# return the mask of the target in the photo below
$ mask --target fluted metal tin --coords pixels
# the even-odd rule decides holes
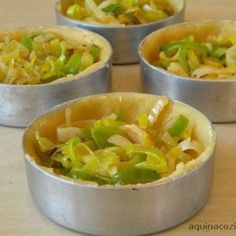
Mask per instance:
[[[73,76],[68,79],[59,79],[52,83],[33,85],[24,85],[0,84],[0,124],[2,125],[18,127],[25,127],[34,118],[54,106],[66,101],[80,97],[86,96],[92,94],[102,93],[108,91],[111,74],[111,62],[112,50],[110,44],[104,38],[97,34],[86,30],[59,26],[57,27],[36,27],[32,29],[40,29],[55,30],[59,33],[67,32],[73,37],[85,37],[85,42],[95,42],[93,38],[98,38],[97,42],[102,48],[106,48],[103,53],[103,57],[101,61],[82,72]],[[27,30],[27,28],[12,30],[15,31]]]
[[[174,40],[175,37],[180,38],[182,33],[184,36],[192,34],[199,38],[205,38],[209,35],[212,35],[220,33],[227,34],[236,34],[236,22],[228,21],[201,21],[199,22],[193,22],[180,24],[156,31],[149,35],[140,43],[139,50],[141,73],[141,80],[145,92],[156,94],[164,94],[174,99],[187,103],[203,112],[212,122],[236,122],[236,79],[223,79],[211,80],[191,78],[184,77],[172,74],[162,69],[156,67],[149,63],[154,51],[157,55],[161,40],[165,38],[166,39],[162,42],[170,40]],[[167,38],[166,35],[170,35]]]
[[[113,48],[113,64],[129,64],[138,62],[138,54],[137,49],[140,42],[144,37],[153,31],[160,28],[183,21],[184,17],[185,4],[185,0],[168,0],[175,7],[176,14],[165,19],[151,23],[147,24],[136,25],[130,26],[116,26],[100,24],[96,24],[79,21],[71,19],[65,16],[65,9],[61,7],[61,2],[63,1],[65,6],[67,6],[74,0],[62,0],[57,2],[55,8],[56,18],[58,25],[68,25],[81,28],[87,29],[95,32],[105,37],[111,44]]]
[[[95,186],[84,182],[80,182],[54,174],[50,169],[40,166],[37,160],[37,152],[35,148],[35,132],[46,133],[53,135],[57,126],[64,121],[64,115],[66,107],[70,107],[75,116],[84,118],[84,114],[90,117],[102,116],[122,103],[122,108],[127,108],[128,114],[137,113],[143,108],[143,104],[148,105],[148,101],[156,101],[157,96],[145,94],[125,93],[114,94],[98,95],[72,101],[56,108],[38,118],[29,126],[24,135],[23,143],[23,147],[25,155],[25,162],[29,187],[33,199],[36,205],[41,212],[57,223],[74,230],[88,234],[106,236],[120,236],[149,235],[152,233],[164,230],[177,225],[183,222],[198,212],[206,203],[208,199],[211,187],[213,174],[213,155],[215,147],[215,133],[208,119],[198,111],[193,108],[181,103],[175,102],[174,111],[181,110],[188,113],[194,120],[196,134],[201,140],[204,146],[204,152],[199,163],[192,169],[185,174],[159,182],[122,186]],[[97,106],[97,110],[93,113],[90,112]]]

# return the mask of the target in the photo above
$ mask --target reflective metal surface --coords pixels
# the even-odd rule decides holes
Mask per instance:
[[[2,125],[18,127],[25,127],[34,118],[52,107],[61,103],[78,97],[82,97],[87,95],[108,92],[111,75],[111,58],[112,52],[109,43],[102,37],[92,32],[89,32],[89,37],[99,37],[103,43],[102,48],[105,44],[107,48],[107,55],[104,56],[102,63],[90,70],[90,69],[86,72],[78,74],[68,80],[52,83],[37,85],[18,85],[0,84],[0,124]],[[73,29],[73,31],[83,32],[88,32],[84,30]]]
[[[57,125],[62,122],[60,116],[63,116],[66,107],[71,107],[72,111],[78,111],[75,117],[81,115],[81,108],[78,104],[82,103],[82,108],[90,114],[87,105],[97,107],[93,101],[98,101],[99,106],[103,112],[107,111],[108,103],[116,108],[117,102],[128,96],[130,103],[124,102],[123,106],[128,106],[132,110],[135,103],[137,107],[137,112],[143,105],[142,101],[146,101],[150,99],[156,99],[156,96],[144,94],[126,94],[111,94],[94,96],[88,97],[87,103],[80,99],[62,105],[35,120],[28,128],[25,133],[23,141],[23,147],[25,154],[25,162],[29,187],[33,200],[40,211],[54,221],[59,224],[74,230],[92,235],[111,236],[141,235],[148,234],[164,230],[177,225],[183,222],[198,212],[207,202],[211,188],[213,173],[213,156],[215,144],[215,134],[209,121],[202,114],[188,106],[178,103],[174,109],[181,110],[184,106],[195,120],[198,132],[206,146],[207,151],[205,156],[197,167],[193,170],[186,174],[164,182],[122,186],[95,186],[79,182],[74,182],[70,179],[57,176],[47,169],[38,165],[35,161],[36,152],[34,147],[35,143],[35,131],[46,132],[54,133]]]
[[[225,79],[217,80],[193,79],[179,76],[169,73],[152,65],[147,58],[152,53],[146,52],[144,48],[151,44],[156,46],[152,46],[148,49],[157,53],[156,47],[160,47],[157,42],[152,44],[155,40],[160,32],[160,31],[156,31],[145,38],[140,44],[139,49],[141,72],[141,80],[145,92],[161,95],[166,95],[173,99],[175,99],[189,104],[202,112],[213,122],[236,122],[236,80],[234,79],[229,80]],[[233,32],[236,32],[236,22],[228,21],[223,21],[209,22],[205,22],[187,23],[171,26],[161,31],[162,35],[167,35],[170,31],[174,32],[177,29],[186,28],[186,32],[195,34],[197,35],[200,28],[205,24],[205,29],[201,31],[205,31],[210,27],[214,31],[218,32],[226,30],[230,30],[231,25]],[[212,33],[210,29],[208,34]]]
[[[67,5],[74,1],[68,0],[57,1],[55,9],[57,23],[60,25],[68,25],[81,28],[87,29],[97,33],[103,36],[111,43],[113,50],[113,64],[129,64],[138,62],[138,54],[137,49],[140,42],[144,37],[153,31],[160,28],[183,21],[184,16],[185,4],[185,0],[170,0],[170,3],[175,6],[176,14],[163,20],[148,24],[129,26],[113,26],[97,24],[91,24],[84,22],[71,19],[62,14],[65,10],[61,8],[61,1],[66,2]]]

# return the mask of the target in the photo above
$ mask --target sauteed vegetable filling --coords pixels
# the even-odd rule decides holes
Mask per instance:
[[[204,42],[200,42],[196,41],[193,35],[191,35],[180,40],[170,42],[162,45],[158,54],[158,58],[153,64],[166,70],[171,73],[182,76],[197,78],[208,79],[236,79],[236,35],[226,36],[209,36]]]
[[[99,60],[101,49],[100,47],[94,44],[89,45],[87,44],[72,44],[63,39],[63,37],[55,33],[49,32],[30,32],[28,33],[24,33],[22,36],[6,35],[0,38],[0,83],[24,85],[31,84],[41,84],[50,82],[70,74],[77,74]]]
[[[66,11],[66,16],[73,19],[81,20],[91,22],[96,22],[104,24],[115,24],[130,25],[143,24],[152,22],[163,19],[170,16],[174,14],[174,10],[167,0],[86,0],[82,1],[74,1],[75,3],[69,6]]]
[[[125,111],[117,110],[110,114],[97,120],[81,120],[76,122],[72,122],[71,117],[71,110],[67,108],[65,114],[66,123],[56,129],[56,140],[51,140],[46,137],[42,137],[39,132],[36,132],[36,139],[40,152],[42,165],[53,168],[55,173],[77,179],[95,182],[100,185],[121,185],[143,183],[154,181],[171,174],[180,166],[198,157],[202,152],[202,146],[195,138],[193,134],[194,127],[190,120],[184,114],[180,114],[163,122],[163,115],[171,105],[171,101],[166,97],[161,97],[149,112],[139,114],[136,118],[136,122],[131,123],[124,119],[125,115]]]

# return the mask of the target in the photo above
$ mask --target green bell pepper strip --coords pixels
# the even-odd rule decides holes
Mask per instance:
[[[134,166],[137,164],[142,162],[146,160],[146,158],[144,154],[136,153],[136,155],[135,153],[130,161],[130,164]]]
[[[151,182],[160,178],[160,175],[155,171],[148,169],[141,169],[133,167],[127,167],[129,168],[122,169],[117,172],[112,178],[112,182],[114,185],[117,184],[131,184],[144,183]]]
[[[81,139],[86,140],[84,141],[88,141],[92,140],[91,129],[89,128],[81,128],[80,131],[79,135]]]
[[[116,16],[122,13],[123,9],[122,4],[120,2],[116,2],[118,3],[111,4],[104,8],[102,10],[107,13],[110,13]]]
[[[115,120],[122,121],[124,119],[125,115],[126,114],[124,110],[118,109],[114,111],[114,114],[117,115],[117,119]]]
[[[168,56],[169,56],[176,50],[180,48],[191,49],[195,49],[199,51],[205,56],[208,54],[208,50],[207,46],[204,45],[199,43],[190,41],[182,40],[181,41],[177,41],[171,42],[165,45],[164,45],[159,49],[162,51]]]
[[[140,154],[145,154],[146,156],[146,161],[142,162],[137,164],[136,167],[141,168],[156,170],[158,174],[159,173],[164,173],[168,172],[168,167],[167,162],[165,158],[163,153],[156,147],[146,147],[135,145],[128,145],[126,148],[126,153],[127,155]],[[153,158],[148,158],[151,157]]]
[[[109,184],[109,182],[104,179],[101,179],[101,178],[90,175],[84,170],[77,168],[72,168],[67,175],[70,177],[78,179],[90,181],[95,182],[99,185]]]
[[[77,16],[80,11],[80,6],[78,4],[74,4],[74,5],[69,6],[66,12],[66,15],[71,18],[76,18]]]
[[[94,151],[98,149],[97,145],[96,144],[93,140],[89,140],[82,143],[87,146],[91,151]]]
[[[179,136],[185,129],[186,128],[189,121],[184,115],[180,114],[175,121],[172,126],[168,129],[168,133],[173,137]]]
[[[109,147],[114,145],[110,143],[107,140],[113,135],[119,134],[120,136],[123,133],[121,129],[117,128],[109,127],[95,127],[91,129],[91,134],[94,141],[99,148],[104,148]]]
[[[29,51],[31,51],[33,47],[33,39],[29,37],[25,36],[23,36],[20,41],[20,43],[24,45]]]
[[[66,68],[68,73],[75,74],[79,72],[80,71],[81,63],[81,58],[82,54],[76,53],[74,53],[69,59],[67,63]]]
[[[92,44],[89,50],[89,52],[93,57],[93,62],[97,62],[99,58],[101,52],[101,48],[95,44]]]
[[[213,52],[211,56],[216,58],[219,59],[223,59],[225,56],[227,49],[228,48],[222,47],[219,48],[214,51]]]
[[[147,161],[141,162],[135,165],[135,167],[142,169],[147,169],[154,170],[158,173],[163,174],[168,172],[168,166],[166,161],[161,161],[160,163],[160,159],[152,155],[147,155],[146,160]]]

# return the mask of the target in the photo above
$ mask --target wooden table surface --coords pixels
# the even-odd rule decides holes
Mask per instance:
[[[41,214],[36,208],[31,199],[27,184],[21,144],[23,129],[4,127],[0,127],[0,234],[1,236],[10,235],[10,236],[61,235],[65,236],[80,235],[54,223]],[[222,235],[226,236],[231,235],[236,235],[236,123],[229,124],[215,124],[218,139],[215,160],[215,173],[213,186],[209,200],[206,206],[195,216],[184,223],[174,228],[158,234],[165,236],[199,235],[213,236]],[[0,29],[38,25],[50,25],[55,24],[54,7],[54,0],[41,0],[37,1],[23,0],[0,0]],[[236,0],[187,0],[186,8],[185,21],[205,19],[227,19],[236,20]],[[139,69],[138,65],[130,65],[128,66],[114,66],[113,70],[112,91],[142,91],[140,82]],[[215,229],[205,230],[212,225],[216,228]],[[225,224],[225,229],[216,229],[217,225],[222,228]],[[226,229],[231,223],[232,229]],[[188,229],[193,226],[193,230]]]

